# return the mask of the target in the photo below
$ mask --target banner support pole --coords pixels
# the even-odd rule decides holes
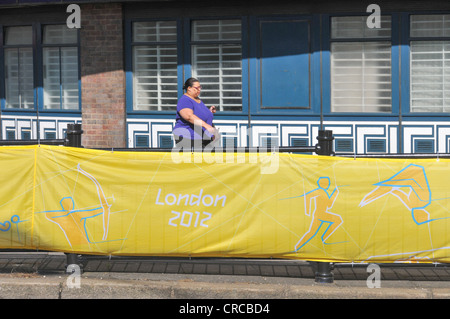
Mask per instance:
[[[331,130],[319,130],[317,138],[318,142],[316,146],[316,151],[317,155],[332,156],[335,154],[333,150],[333,142],[334,138]],[[312,267],[315,272],[315,282],[320,283],[334,283],[334,277],[332,271],[332,264],[329,262],[317,262],[316,267]]]
[[[81,128],[81,124],[67,124],[66,135],[64,145],[71,147],[78,147],[82,148],[81,137],[83,131]],[[76,269],[80,269],[81,273],[81,264],[79,260],[79,255],[72,253],[65,253],[66,257],[66,273],[70,274],[74,273]]]

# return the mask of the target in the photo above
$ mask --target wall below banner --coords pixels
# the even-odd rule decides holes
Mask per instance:
[[[4,249],[35,249],[85,254],[108,255],[276,258],[334,262],[449,262],[450,192],[448,185],[450,160],[444,159],[361,159],[277,153],[235,153],[123,152],[40,145],[42,146],[0,147],[0,168],[4,181],[0,187],[0,247]]]

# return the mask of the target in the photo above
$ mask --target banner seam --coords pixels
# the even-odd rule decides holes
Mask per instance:
[[[31,231],[31,246],[35,245],[34,244],[33,242],[34,236],[34,226],[35,210],[35,206],[36,186],[37,166],[37,147],[39,146],[35,146],[34,151],[34,158],[33,185],[32,205],[32,212]]]

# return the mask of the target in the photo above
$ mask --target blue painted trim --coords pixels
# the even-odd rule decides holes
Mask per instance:
[[[135,134],[134,139],[134,147],[138,148],[139,147],[150,147],[150,136],[146,134]],[[138,145],[138,138],[140,137],[144,137],[146,139],[146,143],[143,144],[145,145]]]
[[[329,118],[325,118],[325,115],[331,114],[331,41],[331,15],[322,15],[322,28],[321,49],[322,47],[321,56],[321,75],[322,91],[321,95],[322,99],[322,116],[324,116],[324,120]]]
[[[259,107],[261,112],[268,110],[278,110],[288,107],[298,110],[311,109],[312,82],[311,79],[312,69],[312,50],[311,35],[313,28],[311,18],[276,19],[268,19],[270,18],[259,19],[259,60],[260,72],[259,87],[262,104]]]
[[[80,29],[77,29],[77,54],[78,60],[77,58],[78,64],[78,108],[81,113],[82,107],[82,88],[81,83],[82,79],[81,74],[81,38]]]
[[[435,142],[437,142],[433,139],[427,138],[422,139],[418,138],[415,138],[414,141],[413,148],[414,152],[417,152],[418,150],[418,142],[425,142],[423,141],[430,143],[431,148],[428,152],[424,152],[426,153],[435,153],[435,149],[436,147]],[[420,153],[424,153],[423,150],[421,150]]]
[[[241,28],[242,32],[241,33],[241,37],[242,44],[241,48],[242,52],[241,58],[242,72],[241,76],[242,76],[242,111],[240,112],[226,112],[220,111],[225,115],[229,113],[240,114],[245,114],[248,120],[249,106],[249,71],[250,65],[249,58],[250,54],[249,49],[249,40],[250,36],[249,29],[249,21],[248,17],[242,17],[241,20],[242,21]]]
[[[410,54],[409,37],[410,29],[409,14],[404,12],[401,16],[401,52],[400,56],[401,62],[401,86],[400,88],[402,93],[401,104],[401,108],[402,116],[408,115],[410,108]]]
[[[363,121],[386,122],[398,122],[399,119],[397,115],[389,114],[376,114],[372,113],[364,114],[357,114],[351,113],[345,114],[339,113],[341,114],[328,114],[324,113],[324,123],[331,121]],[[287,120],[286,116],[284,119]]]
[[[183,93],[183,85],[184,85],[186,62],[184,54],[185,48],[183,47],[183,43],[185,35],[184,31],[185,27],[181,19],[177,19],[177,61],[178,59],[177,68],[177,78],[178,92],[178,96],[181,96]]]
[[[440,139],[439,130],[442,128],[446,128],[450,129],[450,125],[436,125],[436,150],[439,150]],[[449,146],[449,142],[450,134],[446,135],[444,135],[443,138],[445,141],[445,151],[443,152],[447,153],[450,151]]]
[[[410,137],[410,142],[411,150],[414,154],[415,150],[415,139],[420,138],[428,139],[432,139],[435,144],[436,144],[437,137],[434,135],[436,135],[436,131],[434,129],[434,125],[413,125],[409,126],[406,124],[402,126],[403,131],[406,127],[428,128],[430,128],[432,133],[430,135],[416,134],[417,135],[413,134]],[[404,134],[402,131],[402,135],[404,136]]]
[[[185,17],[182,21],[183,28],[182,31],[183,38],[182,39],[183,43],[181,46],[182,50],[183,64],[183,85],[186,80],[192,76],[191,63],[191,48],[190,44],[191,36],[190,38],[191,30],[191,19]],[[181,89],[180,96],[184,93]]]
[[[260,103],[257,91],[257,88],[255,83],[259,77],[257,72],[258,68],[257,61],[257,40],[255,35],[256,33],[255,26],[257,25],[257,21],[255,16],[250,16],[248,19],[248,28],[247,30],[249,37],[247,41],[248,45],[247,54],[248,52],[248,79],[249,81],[247,85],[248,89],[248,102],[249,108],[248,113],[252,114],[256,113],[256,106]]]
[[[438,113],[424,114],[418,113],[416,114],[411,114],[403,115],[403,123],[408,124],[408,122],[413,122],[411,121],[418,122],[441,122],[445,121],[446,122],[450,121],[450,117],[448,113]]]
[[[341,138],[337,137],[339,138],[335,138],[335,143],[334,148],[336,153],[343,152],[347,153],[348,152],[354,152],[354,138]],[[343,149],[338,146],[339,142],[343,142],[344,141],[349,142],[350,144],[350,148],[348,149]]]
[[[133,131],[133,147],[136,147],[136,140],[137,136],[143,136],[147,135],[148,136],[149,146],[150,148],[151,144],[151,137],[152,135],[150,127],[148,132],[142,131]]]
[[[167,113],[156,113],[152,114],[146,113],[135,113],[137,112],[129,113],[127,115],[127,119],[147,119],[151,120],[166,119],[170,119],[175,121],[175,116],[176,112],[174,110],[171,114]]]
[[[65,111],[67,112],[58,111],[52,110],[54,111],[40,111],[39,114],[40,117],[57,117],[55,118],[77,117],[81,118],[81,112],[79,111],[73,112]],[[36,117],[38,113],[34,110],[13,110],[8,109],[6,110],[2,110],[2,115],[7,116],[25,116]]]
[[[125,97],[126,112],[132,111],[133,107],[133,82],[132,59],[132,48],[131,44],[132,30],[132,22],[129,20],[124,20],[124,43],[125,65],[125,90],[126,88]]]
[[[251,79],[249,96],[250,102],[250,111],[252,115],[285,115],[285,116],[298,115],[302,116],[320,114],[320,77],[314,74],[320,70],[320,18],[316,15],[290,15],[288,16],[279,16],[263,17],[251,16],[249,20],[250,29],[249,30],[250,39],[249,43],[250,47],[248,51],[250,56],[249,63],[249,78]],[[310,28],[309,32],[310,48],[310,93],[309,91],[310,99],[309,106],[305,107],[285,108],[281,107],[275,108],[262,108],[260,80],[261,80],[261,67],[260,63],[261,49],[261,33],[260,24],[264,22],[275,22],[288,21],[291,20],[297,20],[308,21]]]
[[[400,58],[400,45],[399,26],[400,20],[398,14],[391,14],[391,109],[391,114],[399,115],[400,107],[400,77],[401,73]]]
[[[311,36],[311,48],[312,52],[311,59],[311,111],[315,114],[321,114],[322,93],[321,90],[322,81],[321,76],[322,61],[321,42],[321,38],[323,31],[321,28],[321,24],[320,15],[313,15],[311,24],[312,28],[310,38]]]
[[[35,64],[35,72],[36,70],[35,77],[35,109],[39,111],[43,109],[44,102],[43,77],[44,79],[43,72],[43,51],[42,42],[43,42],[42,38],[43,26],[39,23],[33,25],[35,40],[35,56],[34,60]]]
[[[6,100],[5,82],[6,82],[5,76],[4,59],[4,45],[3,47],[4,41],[4,27],[1,23],[0,26],[0,110],[2,110],[5,108]],[[0,126],[0,137],[1,139],[2,132]]]

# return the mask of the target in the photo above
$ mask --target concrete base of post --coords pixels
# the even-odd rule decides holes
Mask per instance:
[[[315,282],[318,283],[333,283],[334,281],[334,277],[332,271],[331,273],[332,267],[331,263],[327,262],[318,262],[316,263],[315,278]]]
[[[66,267],[66,273],[71,274],[74,272],[74,269],[82,269],[81,264],[79,258],[77,254],[69,253],[65,253],[67,262]]]

